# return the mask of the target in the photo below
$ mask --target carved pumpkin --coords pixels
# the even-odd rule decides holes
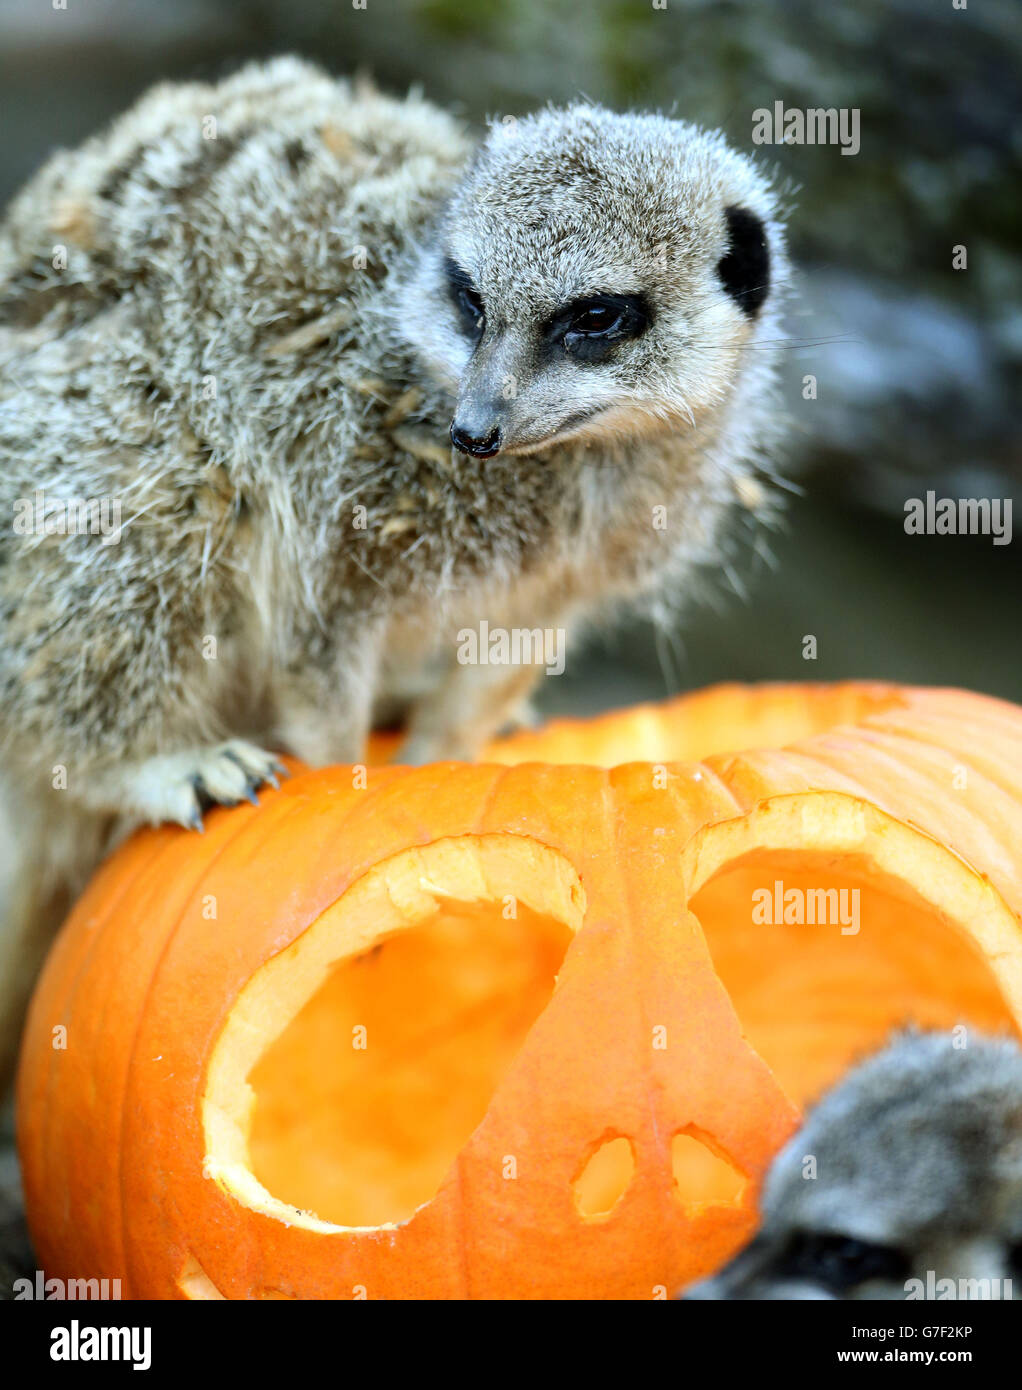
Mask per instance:
[[[169,828],[138,834],[100,869],[57,941],[34,1000],[18,1078],[20,1143],[32,1235],[48,1275],[120,1278],[126,1298],[659,1297],[719,1266],[755,1225],[755,1183],[798,1120],[798,1106],[898,1023],[1013,1029],[1022,1012],[1022,709],[967,693],[843,686],[722,688],[680,700],[510,739],[490,751],[511,765],[370,766],[364,788],[349,768],[299,772],[258,806],[212,812],[203,837]],[[785,894],[858,890],[857,929],[786,920]],[[754,922],[751,903],[766,892],[776,920]],[[634,754],[646,760],[608,770],[561,761],[615,762]]]

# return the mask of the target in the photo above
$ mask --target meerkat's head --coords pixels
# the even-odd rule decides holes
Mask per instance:
[[[1022,1051],[1011,1041],[980,1040],[958,1050],[949,1034],[908,1034],[857,1068],[815,1108],[804,1127],[777,1156],[764,1185],[760,1234],[719,1275],[689,1291],[688,1299],[904,1299],[908,1297],[1022,1297]],[[938,1281],[954,1280],[954,1294]]]
[[[727,398],[742,368],[744,352],[772,321],[777,285],[784,274],[784,252],[774,196],[766,180],[719,136],[662,116],[619,115],[587,105],[494,124],[450,201],[434,242],[425,248],[401,305],[404,334],[455,399],[451,433],[456,448],[475,456],[533,452],[570,438],[632,437],[686,429]]]

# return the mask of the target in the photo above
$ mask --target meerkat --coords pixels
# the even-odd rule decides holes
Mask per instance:
[[[981,1039],[960,1048],[951,1034],[912,1034],[899,1036],[885,1049],[852,1070],[813,1110],[806,1123],[774,1159],[761,1198],[762,1226],[756,1238],[722,1272],[685,1293],[687,1299],[819,1300],[823,1299],[1022,1298],[1022,1049],[1012,1040]]]
[[[416,94],[399,101],[291,58],[248,67],[217,85],[162,85],[79,150],[57,152],[13,202],[0,226],[0,485],[7,520],[0,533],[0,717],[5,781],[24,866],[10,888],[0,975],[16,994],[36,968],[39,918],[56,918],[112,839],[139,823],[169,821],[200,828],[204,807],[254,796],[285,750],[315,765],[359,760],[375,707],[395,699],[410,707],[403,761],[469,757],[521,707],[538,669],[458,664],[455,634],[485,617],[492,628],[575,626],[627,602],[654,607],[717,557],[722,524],[733,504],[757,505],[779,428],[774,373],[786,259],[777,195],[768,178],[716,134],[660,115],[618,115],[588,103],[493,123],[479,140]]]

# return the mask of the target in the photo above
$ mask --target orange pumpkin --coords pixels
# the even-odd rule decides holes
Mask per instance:
[[[125,1298],[658,1297],[719,1266],[752,1230],[757,1180],[798,1121],[800,1105],[900,1022],[1014,1030],[1022,1012],[1022,709],[969,693],[849,686],[724,688],[583,723],[563,723],[495,745],[489,764],[300,771],[258,806],[212,812],[203,837],[167,828],[138,834],[100,869],[57,941],[34,999],[19,1075],[19,1135],[31,1231],[48,1275],[120,1278]],[[834,892],[858,890],[856,926],[753,920],[756,894]]]

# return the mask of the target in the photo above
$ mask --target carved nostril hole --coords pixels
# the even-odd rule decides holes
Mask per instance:
[[[673,1137],[672,1144],[672,1165],[675,1195],[687,1207],[696,1209],[712,1203],[736,1204],[740,1199],[746,1186],[746,1178],[722,1152],[711,1136],[694,1126],[690,1126]]]
[[[590,1155],[572,1184],[576,1207],[583,1219],[591,1219],[609,1214],[625,1193],[635,1173],[635,1157],[631,1142],[625,1135],[605,1138]]]

